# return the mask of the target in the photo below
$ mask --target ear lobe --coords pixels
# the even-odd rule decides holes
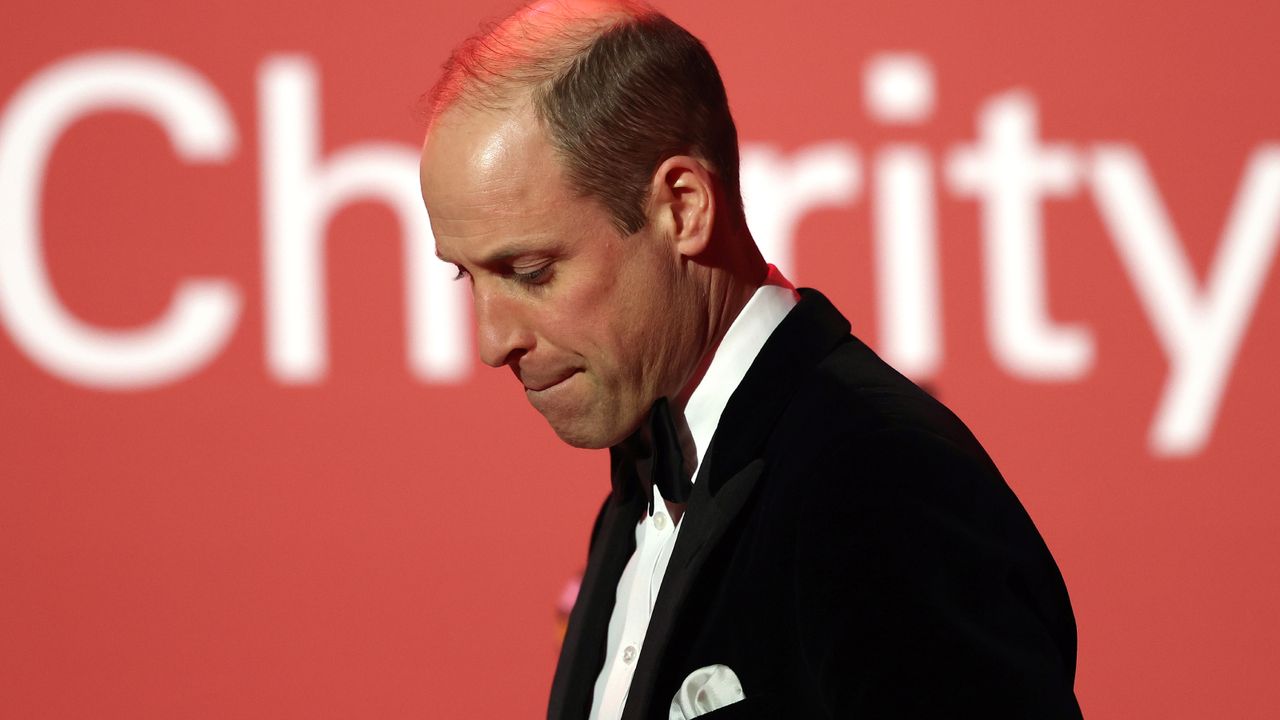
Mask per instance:
[[[716,210],[713,177],[700,159],[688,156],[674,156],[664,161],[655,174],[655,219],[668,224],[678,252],[687,257],[694,257],[704,252],[709,244]]]

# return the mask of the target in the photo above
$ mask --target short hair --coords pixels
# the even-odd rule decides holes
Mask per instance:
[[[509,109],[527,90],[536,114],[565,165],[570,185],[581,195],[597,198],[611,214],[615,228],[625,237],[646,225],[650,185],[654,171],[666,158],[683,153],[702,158],[720,182],[731,221],[743,219],[737,134],[720,73],[705,46],[688,31],[650,7],[628,0],[607,3],[607,12],[587,12],[555,0],[522,7],[505,20],[487,27],[458,46],[445,64],[443,75],[427,96],[428,123],[458,103],[489,109]]]

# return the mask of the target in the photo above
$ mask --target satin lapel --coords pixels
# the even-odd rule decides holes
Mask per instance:
[[[820,362],[842,343],[851,340],[849,323],[820,292],[802,287],[800,301],[773,332],[728,402],[712,439],[717,451],[715,472],[709,475],[700,471],[698,483],[709,479],[711,495],[717,495],[720,482],[730,473],[759,457],[778,419],[800,386]]]
[[[691,584],[726,529],[743,508],[763,470],[764,460],[757,459],[732,476],[713,497],[710,491],[710,483],[696,482],[655,604],[621,720],[638,720],[649,715],[657,672],[667,647],[676,620],[687,597]],[[714,442],[707,454],[707,463],[713,458]]]
[[[643,496],[633,493],[625,502],[607,502],[598,537],[590,554],[577,599],[571,612],[552,687],[548,709],[548,720],[585,720],[589,714],[595,680],[603,664],[608,625],[616,597],[617,583],[634,549],[636,524],[644,506]]]
[[[777,420],[804,379],[837,345],[850,339],[848,321],[816,290],[800,289],[801,299],[773,333],[730,398],[709,446],[681,524],[680,533],[657,598],[621,719],[636,720],[649,716],[654,703],[669,703],[669,698],[652,698],[654,687],[673,630],[693,582],[709,554],[744,507],[764,469],[763,450]]]

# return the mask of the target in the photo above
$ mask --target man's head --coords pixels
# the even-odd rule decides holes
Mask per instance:
[[[658,396],[679,397],[723,328],[726,306],[735,304],[733,271],[759,258],[734,238],[746,237],[738,188],[736,136],[718,73],[700,42],[665,18],[630,2],[537,2],[458,48],[431,96],[431,124],[423,152],[422,185],[440,255],[471,279],[481,359],[492,366],[508,365],[524,385],[529,399],[567,443],[582,447],[609,447],[632,433]]]

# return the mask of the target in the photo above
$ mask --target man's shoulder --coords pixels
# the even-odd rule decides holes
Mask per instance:
[[[716,435],[733,447],[729,461],[733,466],[765,454],[767,460],[800,461],[835,447],[869,442],[872,453],[885,437],[905,437],[950,449],[981,464],[991,464],[986,453],[963,422],[932,395],[895,370],[851,332],[851,324],[819,290],[801,288],[799,302],[776,328],[727,406]]]
[[[829,353],[799,385],[780,418],[765,450],[793,457],[815,456],[855,448],[862,454],[887,454],[901,446],[929,448],[967,460],[993,473],[995,469],[987,453],[968,428],[952,411],[929,392],[895,370],[856,337],[851,336]]]

